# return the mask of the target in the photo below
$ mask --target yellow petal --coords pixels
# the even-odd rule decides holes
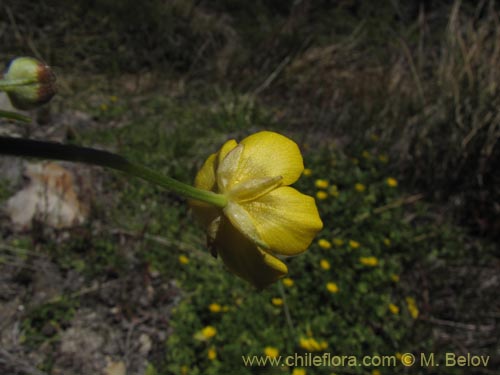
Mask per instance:
[[[226,187],[228,189],[241,182],[257,178],[282,176],[282,181],[283,185],[289,185],[295,182],[300,176],[304,168],[303,161],[300,151],[296,143],[286,137],[274,132],[263,131],[249,136],[240,142],[243,147],[243,151],[237,162],[231,166],[232,174],[231,178]]]
[[[280,187],[253,201],[240,203],[241,207],[248,212],[259,235],[260,239],[270,247],[274,253],[285,255],[295,255],[305,251],[319,230],[321,230],[323,225],[316,206],[315,201],[312,197],[305,195],[290,187]]]
[[[259,289],[262,289],[287,274],[288,270],[286,265],[276,257],[260,249],[252,242],[245,237],[225,218],[223,218],[214,243],[220,256],[229,270],[238,276],[249,282]]]

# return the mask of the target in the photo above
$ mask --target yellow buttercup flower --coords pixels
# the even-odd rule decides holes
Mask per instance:
[[[333,238],[333,240],[332,241],[335,246],[338,247],[342,246],[344,244],[344,240],[339,238]]]
[[[324,239],[320,239],[318,240],[318,244],[321,248],[325,249],[329,249],[331,248],[331,244],[328,240]]]
[[[197,340],[200,340],[205,341],[210,339],[214,337],[217,333],[217,331],[215,327],[211,326],[205,326],[201,331],[197,332],[194,336]]]
[[[329,182],[327,180],[323,179],[317,179],[315,182],[315,186],[319,189],[325,189],[329,186]]]
[[[220,305],[217,303],[213,303],[209,305],[209,310],[214,313],[217,313],[221,311],[222,309],[221,305]]]
[[[188,257],[184,255],[180,255],[178,258],[178,259],[180,263],[185,265],[189,263],[189,259]]]
[[[291,374],[292,375],[306,375],[306,370],[302,368],[294,368]]]
[[[312,174],[312,170],[308,168],[305,168],[303,171],[303,175],[306,176],[311,176]]]
[[[366,186],[364,184],[360,183],[356,183],[354,187],[354,188],[357,192],[361,192],[360,193],[365,191],[366,190]]]
[[[388,160],[388,156],[384,154],[380,154],[378,157],[379,161],[383,163],[387,163],[389,159]]]
[[[292,287],[294,285],[294,281],[290,278],[284,278],[282,281],[284,286],[288,287]]]
[[[360,247],[360,243],[354,240],[349,240],[349,244],[348,242],[350,248],[355,249],[359,248]]]
[[[313,198],[303,194],[288,186],[298,180],[303,170],[303,161],[298,146],[292,140],[273,132],[264,131],[252,135],[242,140],[239,144],[233,140],[226,142],[218,152],[210,155],[195,178],[195,187],[222,195],[228,200],[225,208],[219,208],[200,201],[191,201],[192,208],[207,229],[207,241],[212,254],[220,256],[229,270],[259,288],[263,288],[287,274],[288,268],[276,255],[290,256],[299,254],[305,251],[323,225]]]
[[[391,240],[388,238],[384,238],[383,241],[384,245],[388,247],[391,246]]]
[[[330,268],[330,264],[328,260],[324,259],[323,258],[320,262],[320,267],[324,270],[329,270]]]
[[[399,313],[399,307],[396,305],[392,303],[391,302],[388,306],[390,312],[396,315]]]
[[[419,311],[414,298],[410,297],[406,297],[406,301],[408,310],[410,314],[413,319],[417,319],[419,315]]]
[[[268,346],[264,348],[264,354],[269,357],[274,358],[278,357],[279,353],[279,351],[277,348],[269,346]]]
[[[328,343],[325,341],[318,342],[317,340],[312,337],[304,338],[306,337],[301,337],[299,343],[299,344],[301,348],[311,352],[314,351],[320,351],[325,349],[328,347]]]
[[[189,373],[189,369],[187,365],[186,367],[185,365],[181,367],[181,375],[187,375]]]
[[[398,185],[398,181],[394,178],[390,177],[386,179],[386,184],[390,187],[397,187]]]
[[[398,283],[400,280],[400,276],[396,274],[391,274],[391,276],[390,277],[393,282]]]
[[[215,348],[214,347],[210,347],[208,350],[207,355],[208,359],[212,361],[216,359],[217,357],[217,353]]]
[[[338,293],[339,289],[336,283],[332,282],[328,282],[326,285],[327,290],[331,293]]]
[[[377,258],[373,256],[368,256],[370,257],[360,257],[359,259],[360,263],[366,266],[369,266],[374,267],[378,265],[378,260]]]
[[[328,197],[328,193],[324,191],[321,190],[316,193],[316,196],[319,201],[320,200],[324,200]]]
[[[283,304],[283,300],[280,298],[272,298],[272,300],[271,301],[273,305],[278,306],[282,306]]]
[[[362,153],[362,157],[366,159],[370,159],[371,158],[371,154],[367,151],[365,149]]]

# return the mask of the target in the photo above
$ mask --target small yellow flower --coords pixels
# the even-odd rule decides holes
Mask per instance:
[[[331,196],[336,197],[340,196],[339,195],[339,191],[337,185],[332,185],[328,190],[328,192]]]
[[[388,156],[384,154],[380,154],[378,157],[379,161],[383,163],[387,163],[389,159],[388,160]]]
[[[378,265],[378,260],[377,258],[373,256],[368,256],[370,257],[360,257],[359,260],[361,264],[368,266],[374,267]]]
[[[384,238],[383,241],[384,245],[388,247],[392,246],[391,245],[391,240],[388,238]]]
[[[328,260],[324,259],[323,258],[320,262],[320,267],[324,270],[329,270],[330,268],[330,264]]]
[[[318,242],[319,247],[321,247],[323,249],[329,249],[331,248],[331,244],[328,240],[324,239],[319,239]]]
[[[292,375],[306,375],[306,370],[302,368],[294,368],[291,374]]]
[[[316,193],[316,196],[318,200],[324,200],[328,197],[328,193],[324,191],[321,190]]]
[[[184,265],[188,264],[189,263],[189,259],[188,257],[184,255],[180,255],[178,258],[179,262]]]
[[[184,366],[186,365],[182,366],[180,370],[181,370],[181,375],[187,375],[189,373],[189,369],[188,366]]]
[[[360,247],[360,243],[354,240],[349,240],[349,244],[348,242],[350,248],[355,249],[359,248]]]
[[[290,278],[284,278],[282,281],[283,285],[287,287],[292,287],[294,285],[294,281]]]
[[[207,326],[201,330],[201,335],[202,335],[204,339],[209,339],[215,336],[217,332],[217,330],[212,326]]]
[[[344,240],[339,238],[333,238],[333,243],[336,247],[340,247],[344,245]]]
[[[410,297],[406,297],[406,301],[408,310],[410,314],[413,319],[417,319],[419,315],[419,311],[414,298]]]
[[[114,103],[118,101],[118,97],[114,95],[110,96],[110,100],[113,104]]]
[[[375,142],[379,141],[380,137],[378,135],[374,134],[373,133],[370,137],[370,139],[374,142]]]
[[[280,298],[272,298],[272,300],[271,301],[273,305],[278,306],[282,306],[283,304],[283,300]]]
[[[393,282],[398,283],[400,280],[400,276],[396,274],[391,274],[391,276],[390,277]]]
[[[360,193],[364,192],[366,190],[366,186],[364,184],[360,183],[356,183],[354,187],[355,190]]]
[[[362,153],[362,157],[366,159],[370,159],[371,158],[371,154],[367,151],[365,149]]]
[[[264,348],[264,354],[269,357],[274,358],[278,357],[279,353],[279,351],[277,348],[269,346],[268,346]]]
[[[328,282],[326,285],[327,290],[331,293],[338,293],[339,289],[336,283],[332,282]]]
[[[381,375],[381,373],[378,369],[374,369],[373,371],[372,369],[372,375]]]
[[[209,305],[209,308],[210,312],[215,313],[217,313],[221,311],[222,309],[221,305],[220,305],[217,303],[213,303]]]
[[[386,179],[386,184],[390,187],[397,187],[398,185],[398,181],[395,179],[391,177],[390,177]]]
[[[317,179],[315,182],[315,184],[316,188],[321,189],[325,189],[329,186],[329,182],[327,180],[323,179]]]
[[[246,137],[239,144],[234,140],[227,141],[218,152],[209,156],[195,178],[195,187],[222,195],[227,199],[226,207],[220,208],[195,200],[190,201],[194,213],[206,227],[208,244],[212,253],[220,256],[227,268],[235,274],[261,289],[278,280],[288,273],[287,265],[277,257],[297,255],[305,251],[323,225],[314,199],[289,186],[298,180],[304,170],[302,157],[297,143],[277,133],[264,131]]]
[[[108,110],[109,108],[107,104],[103,103],[100,105],[100,110],[104,112]]]
[[[207,355],[208,359],[212,361],[216,359],[217,357],[217,353],[215,348],[214,347],[210,347],[208,350]]]
[[[389,309],[391,313],[395,315],[399,314],[399,307],[392,303],[391,302],[388,306]]]
[[[359,160],[356,158],[352,158],[351,160],[354,165],[358,165],[359,164]]]
[[[311,176],[312,174],[312,170],[308,168],[305,168],[303,171],[303,175],[306,176]]]

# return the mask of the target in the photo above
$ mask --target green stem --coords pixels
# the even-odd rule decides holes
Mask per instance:
[[[195,188],[167,176],[164,176],[150,169],[131,162],[121,156],[105,151],[71,145],[66,145],[58,143],[7,137],[0,137],[0,154],[4,154],[16,156],[60,160],[90,164],[115,169],[130,175],[138,177],[168,189],[188,198],[205,202],[218,207],[224,207],[228,204],[225,196],[208,191]]]
[[[0,117],[10,119],[16,120],[28,123],[31,123],[31,118],[21,114],[13,112],[0,110]]]
[[[0,79],[0,91],[5,91],[7,92],[21,86],[32,85],[30,84],[36,83],[36,80],[29,78],[31,79],[14,79],[12,80]]]

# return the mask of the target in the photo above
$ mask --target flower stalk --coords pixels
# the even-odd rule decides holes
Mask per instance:
[[[162,175],[149,168],[131,162],[121,156],[109,152],[86,147],[82,147],[58,143],[7,137],[0,137],[0,154],[24,157],[28,157],[57,160],[76,162],[105,167],[120,171],[128,175],[137,177],[165,188],[171,191],[179,194],[187,198],[204,202],[223,209],[227,204],[227,198],[220,194],[196,188],[167,176]]]

